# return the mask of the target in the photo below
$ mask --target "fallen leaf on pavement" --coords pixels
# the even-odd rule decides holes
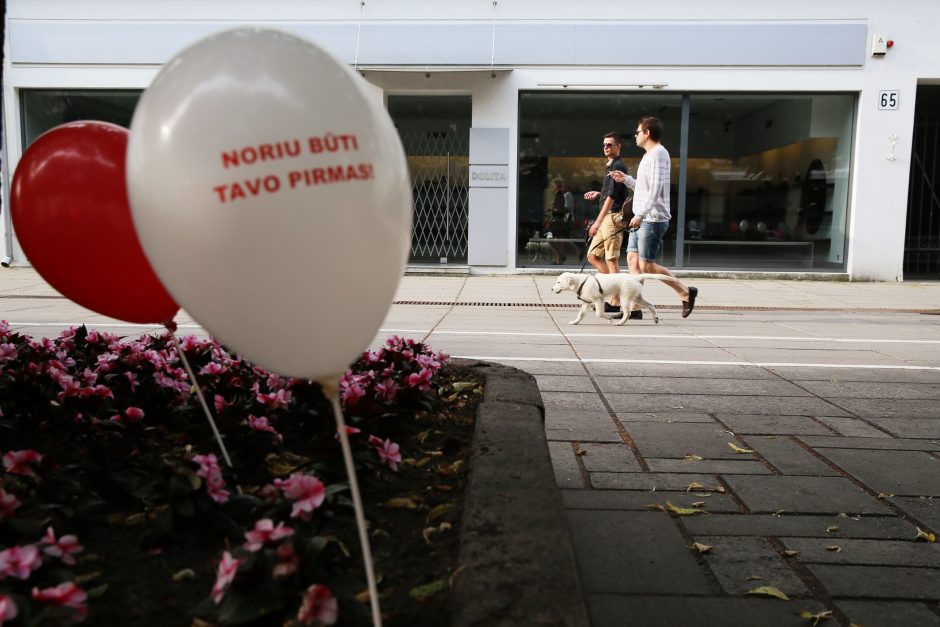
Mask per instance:
[[[933,533],[929,533],[924,531],[918,527],[917,530],[917,534],[914,539],[916,541],[923,541],[927,542],[932,543],[936,542],[936,535]]]
[[[745,454],[750,453],[754,453],[755,451],[750,449],[746,449],[729,442],[728,445],[734,452],[739,453]]]
[[[814,614],[807,610],[800,612],[800,617],[808,621],[812,622],[813,627],[815,627],[822,621],[832,618],[832,611],[825,611]]]
[[[770,586],[762,586],[743,593],[746,595],[771,596],[786,601],[790,600],[788,596],[776,587]]]
[[[800,552],[793,550],[784,550],[783,553],[785,557],[792,557],[798,554]]]
[[[712,551],[713,546],[708,545],[696,542],[688,547],[698,554],[703,554]]]
[[[695,482],[691,482],[687,487],[687,492],[692,492],[690,491],[695,490],[704,489],[705,485],[704,487],[702,484]]]
[[[382,504],[386,507],[395,508],[416,509],[419,505],[420,501],[415,497],[398,497],[389,499]]]
[[[705,458],[703,458],[703,457],[693,453],[688,453],[682,458],[688,461],[699,461]]]
[[[666,508],[671,511],[679,515],[691,515],[708,513],[701,509],[685,508],[677,506],[666,500]]]
[[[698,508],[706,506],[706,502],[702,501],[696,501],[698,502],[693,502],[691,505],[694,507]]]
[[[825,547],[827,551],[837,552],[841,552],[842,550],[841,546],[835,545],[829,545]]]
[[[830,526],[826,528],[826,532],[829,533],[836,532],[840,530],[839,526],[837,525],[830,525]]]

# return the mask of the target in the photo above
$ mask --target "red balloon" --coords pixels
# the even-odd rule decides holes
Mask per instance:
[[[16,169],[11,190],[11,215],[15,231],[23,250],[36,270],[51,286],[76,303],[106,316],[137,323],[171,321],[179,307],[159,281],[144,253],[133,225],[125,181],[125,162],[129,133],[124,127],[92,120],[63,124],[43,134],[27,149]]]

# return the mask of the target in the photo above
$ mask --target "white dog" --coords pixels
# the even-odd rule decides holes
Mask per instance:
[[[551,291],[558,293],[565,290],[573,291],[583,303],[575,319],[568,324],[576,325],[581,321],[589,308],[593,305],[598,318],[612,319],[612,314],[604,314],[604,298],[619,294],[622,311],[626,313],[617,321],[610,320],[613,324],[622,325],[628,320],[630,307],[635,303],[645,308],[652,314],[654,322],[658,324],[659,320],[655,307],[643,298],[641,292],[642,288],[641,279],[656,279],[666,281],[675,280],[670,276],[658,274],[579,274],[565,271],[558,278]]]

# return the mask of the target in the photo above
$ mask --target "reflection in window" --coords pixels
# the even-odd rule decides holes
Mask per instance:
[[[843,269],[844,263],[847,196],[855,97],[848,95],[798,95],[788,96],[732,95],[691,95],[688,172],[685,217],[684,265],[688,267],[778,269]]]
[[[520,120],[517,234],[517,267],[532,267],[561,264],[578,266],[584,261],[586,232],[600,210],[597,202],[584,201],[584,192],[601,189],[606,163],[602,146],[603,135],[612,131],[623,135],[621,158],[634,176],[643,151],[635,146],[633,132],[639,119],[649,114],[664,121],[666,131],[663,142],[672,155],[672,205],[674,218],[665,239],[663,263],[670,265],[674,262],[681,120],[681,95],[660,94],[584,93],[521,93]],[[555,180],[563,181],[573,197],[573,209],[564,212],[563,223],[559,229]],[[553,241],[544,241],[550,231]]]
[[[89,120],[108,122],[129,128],[134,109],[142,92],[138,90],[24,90],[21,97],[23,128],[23,148],[28,147],[39,135],[59,125],[74,121]]]

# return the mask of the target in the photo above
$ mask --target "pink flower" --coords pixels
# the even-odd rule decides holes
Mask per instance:
[[[215,502],[220,504],[226,502],[229,498],[229,492],[225,489],[225,483],[217,458],[213,453],[206,455],[196,455],[192,458],[200,467],[196,472],[197,475],[205,479],[208,494]]]
[[[298,472],[291,475],[287,480],[275,479],[274,485],[282,490],[285,496],[294,501],[291,516],[293,518],[299,517],[306,521],[310,519],[311,513],[324,502],[326,490],[322,482],[314,476],[306,475]]]
[[[211,592],[211,596],[215,604],[219,604],[222,600],[226,590],[233,580],[239,567],[245,560],[233,558],[229,552],[225,551],[218,567],[216,583],[215,581]]]
[[[78,544],[77,537],[71,534],[63,536],[56,540],[52,526],[48,527],[45,536],[40,540],[40,544],[47,544],[43,549],[43,553],[52,557],[57,557],[64,563],[68,565],[75,565],[77,562],[73,555],[82,551],[83,547]]]
[[[197,350],[200,346],[200,342],[195,335],[191,334],[180,338],[180,345],[184,351],[192,351]]]
[[[16,474],[26,476],[36,477],[36,474],[28,464],[39,463],[43,457],[40,453],[34,450],[22,450],[20,451],[10,451],[3,455],[3,464],[6,470],[11,474]]]
[[[134,392],[139,385],[136,373],[129,371],[124,372],[124,376],[129,380],[131,391]]]
[[[210,362],[204,366],[200,369],[199,374],[202,375],[214,376],[222,374],[227,370],[225,366],[215,362]]]
[[[295,572],[299,564],[299,559],[296,555],[292,543],[283,543],[277,547],[275,552],[278,559],[278,563],[273,570],[273,576],[276,578],[288,576]]]
[[[4,335],[9,334],[10,330],[9,323],[5,320],[0,320],[0,335]]]
[[[16,509],[21,505],[14,494],[5,492],[1,486],[0,488],[0,520],[4,519],[8,519],[13,517]]]
[[[286,409],[291,401],[292,394],[290,391],[283,389],[278,389],[277,391],[267,394],[257,394],[256,399],[257,401],[272,410],[279,409]]]
[[[246,541],[245,548],[249,551],[254,552],[260,550],[266,542],[273,542],[283,538],[288,537],[294,533],[293,529],[284,526],[284,523],[280,523],[275,527],[272,519],[262,519],[257,521],[253,530],[245,533]]]
[[[389,378],[384,381],[376,385],[376,396],[385,401],[392,401],[394,400],[399,388],[398,384],[390,378]]]
[[[342,390],[341,398],[342,404],[346,406],[354,405],[358,400],[365,396],[365,392],[361,386],[357,384],[352,384]]]
[[[214,397],[214,407],[217,414],[221,414],[227,406],[231,406],[233,403],[226,401],[222,395],[216,394]]]
[[[17,616],[17,608],[11,597],[0,594],[0,627],[8,620],[11,620]]]
[[[283,442],[283,436],[276,431],[265,416],[258,417],[250,414],[248,417],[249,426],[256,431],[267,432],[273,434],[279,442]]]
[[[0,363],[6,363],[4,362],[15,360],[18,356],[18,352],[15,345],[11,343],[4,343],[0,345]]]
[[[6,577],[14,577],[24,580],[28,578],[31,572],[37,570],[41,565],[41,559],[37,547],[33,545],[28,545],[24,546],[15,546],[0,552],[0,580]]]
[[[433,375],[432,371],[426,368],[422,368],[420,373],[413,373],[408,376],[408,384],[412,387],[416,387],[422,391],[426,391],[430,389],[430,382]]]
[[[35,586],[32,590],[32,598],[37,601],[47,602],[76,609],[81,620],[88,612],[85,602],[87,599],[87,594],[73,582],[66,582],[57,586],[40,590]]]
[[[383,441],[375,436],[370,436],[369,442],[373,444],[379,457],[382,462],[389,466],[390,470],[397,471],[398,465],[402,460],[399,444],[393,443],[389,438]]]
[[[143,419],[145,414],[142,408],[135,407],[131,406],[126,409],[124,413],[127,418],[128,422],[135,422]]]
[[[303,601],[298,613],[297,620],[303,625],[309,625],[328,626],[336,623],[338,616],[338,603],[329,588],[320,584],[314,584],[309,587],[305,593]]]

